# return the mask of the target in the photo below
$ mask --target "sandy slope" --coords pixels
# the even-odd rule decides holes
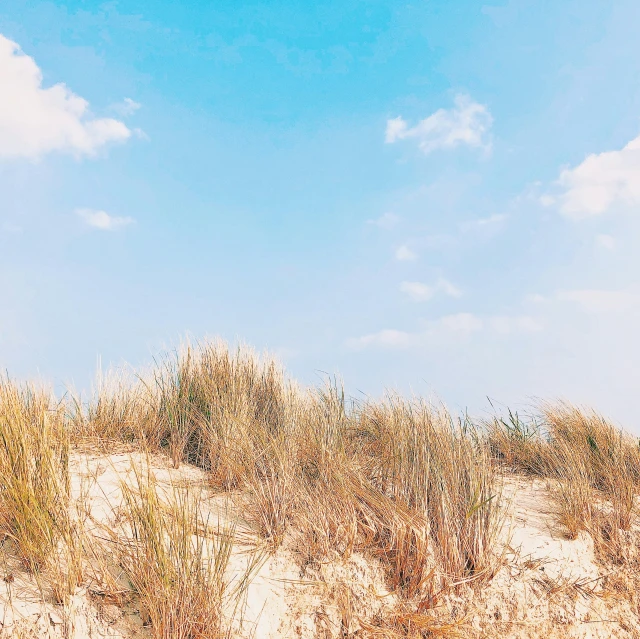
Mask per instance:
[[[606,570],[596,562],[592,541],[585,535],[572,542],[552,527],[545,482],[508,478],[502,495],[505,519],[502,535],[504,564],[490,584],[477,591],[462,588],[460,594],[444,597],[435,612],[439,618],[457,622],[464,636],[497,637],[640,637],[640,625],[637,613],[620,597],[603,597],[601,582]],[[398,601],[387,589],[380,565],[360,555],[302,569],[295,554],[293,537],[274,555],[266,556],[248,589],[243,605],[233,624],[236,637],[272,638],[277,637],[324,637],[373,636],[363,629],[378,615],[391,613]],[[50,602],[46,585],[23,573],[12,558],[10,542],[5,541],[0,589],[0,622],[3,636],[28,637],[141,637],[149,635],[134,604],[115,606],[94,582],[77,592],[64,607]],[[121,525],[121,479],[132,480],[131,463],[144,463],[143,456],[123,454],[76,454],[72,459],[74,497],[85,506],[87,532],[97,538],[103,537],[105,528]],[[166,485],[179,482],[206,487],[204,472],[185,465],[175,471],[164,458],[153,457],[152,464],[155,476]],[[213,522],[236,521],[240,541],[251,541],[251,534],[238,515],[231,498],[210,495],[207,502]],[[251,557],[246,543],[238,543],[229,566],[230,577],[242,573]]]

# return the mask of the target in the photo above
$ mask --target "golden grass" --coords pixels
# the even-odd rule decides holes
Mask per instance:
[[[499,503],[502,470],[549,479],[556,520],[571,539],[584,532],[593,536],[600,558],[620,563],[632,561],[625,552],[637,515],[637,495],[640,489],[640,449],[638,441],[598,415],[564,403],[543,404],[532,418],[512,413],[475,425],[421,399],[388,395],[379,401],[351,401],[336,379],[311,390],[299,388],[275,361],[243,347],[232,350],[220,341],[183,346],[157,362],[150,374],[103,377],[86,403],[78,397],[56,406],[43,390],[0,382],[0,525],[14,541],[24,565],[37,573],[64,549],[70,582],[80,581],[83,545],[69,514],[69,442],[90,442],[105,447],[116,441],[169,456],[174,466],[190,463],[206,471],[211,490],[232,493],[245,518],[273,552],[290,538],[304,565],[358,552],[380,561],[390,588],[403,602],[397,617],[374,625],[379,636],[435,636],[459,632],[459,624],[441,624],[430,614],[444,594],[463,584],[480,584],[492,577],[499,565],[497,542],[502,522]],[[155,637],[216,637],[224,635],[223,608],[231,590],[224,574],[234,540],[230,530],[201,535],[206,528],[201,494],[180,488],[161,495],[153,477],[138,468],[134,487],[123,485],[130,535],[125,539],[123,563]]]
[[[398,538],[400,557],[415,552],[420,558],[420,570],[411,560],[406,567],[403,559],[395,570],[396,577],[412,591],[418,592],[426,576],[428,567],[426,543],[430,544],[437,561],[436,570],[443,584],[490,575],[493,569],[495,539],[500,525],[498,506],[499,482],[487,452],[468,425],[455,420],[443,407],[434,407],[420,399],[411,402],[390,396],[385,402],[365,405],[359,415],[358,424],[361,433],[367,433],[367,462],[370,482],[394,504],[394,510],[411,514],[413,529],[405,527]]]
[[[197,464],[211,473],[212,482],[222,487],[233,487],[240,484],[248,472],[265,470],[260,466],[271,461],[265,449],[287,426],[286,414],[292,389],[285,380],[283,371],[272,359],[257,356],[251,349],[242,346],[232,352],[221,342],[206,342],[194,348],[188,344],[173,355],[161,362],[154,374],[154,386],[150,389],[156,414],[147,437],[168,450],[175,465],[182,461]]]
[[[549,462],[546,455],[547,449],[547,434],[543,427],[542,420],[539,416],[522,416],[508,408],[506,415],[497,415],[483,424],[487,443],[490,449],[492,456],[500,461],[502,465],[512,472],[543,476],[547,474]]]
[[[70,485],[69,481],[69,439],[62,408],[54,403],[50,393],[35,386],[19,386],[4,377],[0,382],[0,526],[4,534],[11,539],[24,566],[33,573],[38,573],[48,565],[58,550],[60,543],[72,537],[72,526],[69,514]]]
[[[499,482],[488,452],[469,427],[454,420],[443,408],[390,396],[382,402],[352,403],[335,380],[318,389],[300,390],[274,361],[243,347],[232,351],[219,341],[186,346],[160,361],[152,375],[131,385],[117,384],[93,399],[85,411],[76,411],[78,431],[100,438],[137,438],[153,449],[166,451],[176,466],[186,461],[207,470],[213,488],[241,491],[245,516],[274,550],[281,544],[291,526],[302,534],[299,545],[309,562],[336,551],[344,557],[355,550],[370,552],[386,565],[391,586],[409,597],[418,596],[430,581],[437,581],[439,589],[462,580],[490,577],[493,568],[495,539],[499,526],[498,500]]]
[[[115,441],[129,444],[135,442],[138,446],[143,442],[148,423],[152,420],[155,413],[155,403],[144,380],[128,369],[119,372],[111,371],[104,373],[99,371],[95,387],[86,403],[76,394],[70,394],[68,410],[74,443],[82,443],[101,448]]]
[[[203,513],[202,493],[187,487],[170,487],[167,496],[163,501],[151,471],[135,467],[135,482],[133,487],[123,481],[122,486],[126,506],[125,517],[131,531],[122,548],[122,564],[136,594],[141,616],[150,627],[153,637],[157,639],[214,639],[225,636],[223,617],[223,607],[230,593],[230,585],[226,572],[234,542],[233,528],[211,530]]]
[[[636,513],[635,496],[640,485],[640,448],[637,440],[613,425],[593,411],[586,411],[564,403],[543,406],[543,413],[549,429],[551,456],[549,472],[555,471],[560,479],[573,473],[575,483],[581,483],[595,492],[595,496],[607,501],[611,509],[608,517],[614,529],[629,530]]]
[[[603,560],[624,563],[625,548],[630,547],[629,534],[638,515],[637,500],[640,489],[640,448],[639,441],[592,410],[583,409],[565,402],[541,403],[538,416],[526,420],[511,412],[508,419],[497,417],[485,425],[487,441],[494,457],[511,469],[546,478],[551,482],[551,494],[556,521],[564,530],[568,538],[574,539],[583,531],[591,535],[594,540],[598,554]]]

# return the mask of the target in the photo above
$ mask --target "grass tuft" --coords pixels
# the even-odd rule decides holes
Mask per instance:
[[[223,609],[227,597],[230,593],[226,572],[234,542],[233,528],[211,531],[203,511],[202,494],[187,487],[171,487],[164,501],[152,473],[135,466],[135,481],[133,486],[122,483],[126,509],[126,518],[132,532],[124,544],[122,562],[126,573],[137,595],[142,618],[149,626],[155,639],[213,639],[224,636]]]
[[[11,539],[24,566],[33,573],[39,573],[48,566],[62,542],[69,540],[72,535],[72,525],[69,513],[70,489],[69,466],[69,439],[61,406],[54,403],[49,392],[35,386],[19,386],[3,377],[0,381],[0,526],[4,534]]]

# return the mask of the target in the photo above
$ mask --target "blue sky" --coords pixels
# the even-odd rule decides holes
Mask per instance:
[[[637,430],[640,344],[636,334],[640,312],[640,221],[640,6],[637,2],[551,1],[295,2],[31,2],[4,0],[0,14],[0,365],[18,378],[41,375],[62,385],[88,386],[99,355],[104,364],[143,363],[184,336],[218,335],[275,352],[298,378],[313,383],[325,372],[342,374],[349,391],[378,395],[384,387],[439,396],[455,409],[484,410],[487,398],[524,406],[537,397],[563,397],[592,405]]]

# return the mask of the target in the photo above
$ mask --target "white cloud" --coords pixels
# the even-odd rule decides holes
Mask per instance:
[[[401,116],[387,120],[386,132],[385,133],[385,143],[393,143],[400,139],[407,137],[408,131],[407,123]]]
[[[640,306],[640,295],[629,291],[600,290],[596,289],[584,289],[582,290],[559,291],[556,295],[558,300],[575,303],[585,311],[589,313],[620,313]]]
[[[483,317],[470,313],[459,313],[445,316],[435,320],[428,322],[424,330],[415,332],[408,332],[391,329],[387,329],[360,337],[347,340],[347,346],[357,350],[373,347],[378,347],[396,349],[403,349],[414,347],[439,345],[449,340],[457,341],[470,338],[474,333],[485,332],[498,336],[526,333],[540,332],[543,328],[541,324],[533,318],[528,316],[493,316]]]
[[[561,212],[570,217],[577,219],[603,214],[615,204],[630,205],[640,205],[640,135],[620,150],[589,155],[584,161],[574,168],[562,170],[559,179],[559,184],[563,190],[561,198]]]
[[[600,234],[596,236],[596,243],[601,247],[608,250],[614,250],[616,245],[615,239],[613,236],[606,234]]]
[[[84,209],[77,209],[75,212],[87,225],[100,230],[113,231],[133,224],[136,221],[130,217],[118,217],[109,215],[106,211],[97,210],[82,208]]]
[[[110,118],[91,118],[88,114],[88,102],[68,89],[63,83],[46,88],[42,88],[42,73],[32,58],[23,54],[17,44],[0,35],[0,84],[2,95],[0,102],[0,158],[26,158],[35,160],[52,151],[68,152],[77,155],[91,155],[108,142],[122,142],[131,136],[131,132],[123,122]]]
[[[450,297],[460,297],[462,293],[459,289],[450,282],[443,278],[439,278],[434,285],[428,285],[421,282],[411,282],[405,281],[401,283],[400,290],[405,293],[415,301],[419,302],[430,300],[436,293],[441,292]]]
[[[406,281],[401,283],[400,290],[408,295],[415,301],[426,301],[432,298],[436,291],[435,287],[419,282],[410,282]]]
[[[487,217],[475,219],[476,220],[470,220],[460,223],[459,227],[464,232],[468,232],[486,229],[493,229],[498,227],[509,217],[505,214],[493,214]]]
[[[541,331],[543,327],[539,321],[529,316],[494,316],[489,319],[489,324],[492,330],[500,334],[523,333],[537,332]]]
[[[426,154],[438,149],[451,149],[463,144],[473,147],[490,148],[488,133],[492,125],[493,120],[486,106],[475,102],[465,95],[458,95],[455,99],[454,107],[450,110],[440,109],[421,121],[413,127],[409,127],[408,123],[401,117],[388,120],[385,138],[386,143],[394,143],[399,140],[408,139],[416,139],[421,150]]]
[[[483,323],[481,319],[471,313],[460,313],[452,315],[448,315],[428,323],[424,331],[416,332],[406,332],[393,329],[387,329],[360,337],[347,340],[347,346],[356,350],[372,347],[378,347],[396,349],[402,349],[437,342],[444,338],[453,336],[458,338],[465,337],[483,328]]]
[[[468,336],[473,333],[482,330],[484,326],[482,318],[470,313],[457,313],[459,314],[447,315],[432,323],[427,331],[460,335],[463,336]]]
[[[524,299],[524,303],[529,304],[542,304],[546,302],[547,298],[543,295],[536,293],[532,293],[534,294],[529,294],[525,295]]]
[[[368,220],[367,223],[380,227],[380,228],[388,230],[395,227],[398,223],[401,218],[397,215],[391,212],[387,212],[375,220]]]
[[[131,116],[142,107],[141,103],[137,102],[130,98],[126,97],[121,102],[117,103],[111,105],[110,109],[118,114],[123,117]]]
[[[413,338],[413,334],[393,329],[386,329],[375,333],[347,340],[347,346],[356,350],[363,349],[372,346],[380,346],[390,348],[405,348],[411,345]]]
[[[442,292],[451,297],[457,298],[462,296],[462,291],[450,282],[443,278],[439,278],[436,285],[437,289]]]
[[[418,255],[408,247],[405,245],[401,245],[395,252],[395,258],[399,261],[414,261],[418,259]]]

